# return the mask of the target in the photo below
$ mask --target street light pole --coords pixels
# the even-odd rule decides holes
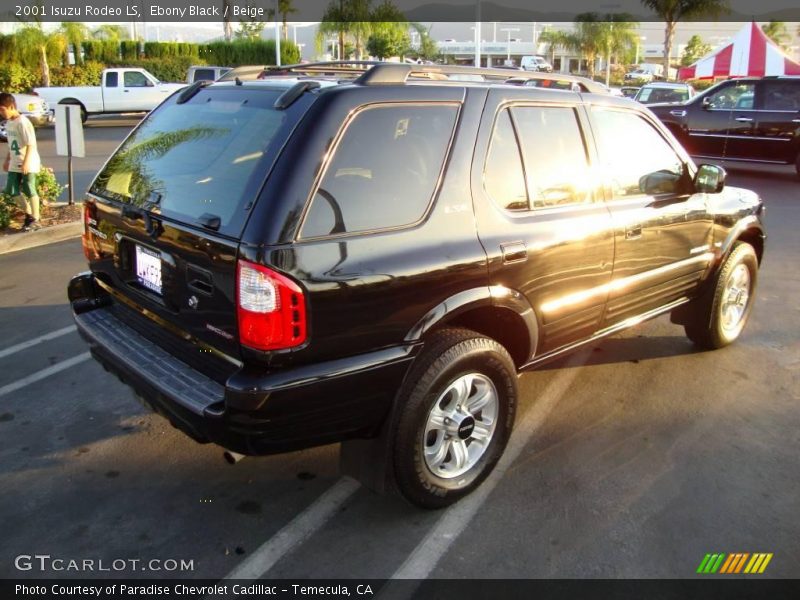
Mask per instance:
[[[517,28],[502,28],[501,31],[507,32],[507,64],[509,64],[511,59],[510,58],[510,50],[511,36],[511,32],[517,32],[520,30]]]

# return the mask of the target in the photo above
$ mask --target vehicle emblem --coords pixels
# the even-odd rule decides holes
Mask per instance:
[[[193,309],[195,310],[198,308],[199,302],[198,298],[193,295],[189,297],[188,302],[188,306]]]

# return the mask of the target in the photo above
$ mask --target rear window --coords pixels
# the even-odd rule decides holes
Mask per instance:
[[[245,222],[247,211],[256,197],[271,163],[289,132],[291,111],[277,111],[271,107],[282,91],[276,90],[208,89],[200,92],[187,103],[178,105],[173,98],[159,108],[137,128],[106,164],[93,183],[90,192],[99,196],[140,207],[186,223],[197,224],[199,217],[213,216],[221,218],[220,233],[238,236]]]

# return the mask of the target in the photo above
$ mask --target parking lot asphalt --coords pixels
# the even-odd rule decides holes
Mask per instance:
[[[775,555],[762,577],[798,577],[800,561],[800,349],[800,281],[795,259],[800,255],[800,184],[788,168],[732,170],[728,183],[756,189],[766,200],[769,237],[753,316],[742,338],[733,346],[717,352],[700,352],[663,316],[520,378],[521,404],[515,434],[498,472],[475,494],[446,511],[424,512],[397,498],[378,496],[339,474],[337,445],[226,465],[219,447],[198,445],[140,406],[127,388],[96,365],[72,327],[65,289],[70,276],[86,268],[78,239],[0,256],[0,517],[4,541],[0,546],[0,578],[115,576],[217,578],[239,574],[270,578],[402,578],[691,577],[708,552],[769,552]],[[140,559],[136,566],[110,572],[17,570],[16,556],[36,553],[64,559]],[[97,126],[90,133],[102,142],[92,160],[110,152],[129,129]],[[155,570],[168,559],[192,561],[191,571]]]

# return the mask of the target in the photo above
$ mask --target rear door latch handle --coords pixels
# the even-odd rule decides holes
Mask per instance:
[[[642,237],[642,224],[628,225],[625,230],[625,240],[634,240],[638,239]]]
[[[509,243],[505,243],[500,245],[503,263],[521,262],[527,260],[528,256],[527,248],[524,242],[513,242]]]

